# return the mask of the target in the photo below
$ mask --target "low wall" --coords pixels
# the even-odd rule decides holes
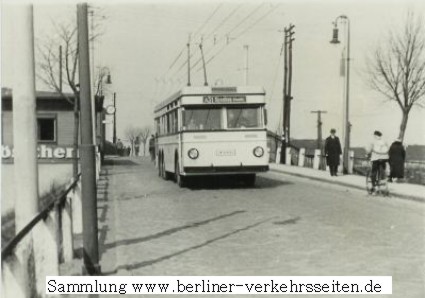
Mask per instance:
[[[72,163],[51,163],[47,164],[38,164],[39,174],[38,173],[39,184],[39,192],[40,196],[50,191],[53,186],[63,185],[69,181],[72,176]],[[2,164],[1,175],[1,215],[4,215],[12,211],[13,211],[16,194],[15,193],[16,186],[23,187],[22,185],[16,185],[14,178],[14,163],[8,163],[6,164]]]

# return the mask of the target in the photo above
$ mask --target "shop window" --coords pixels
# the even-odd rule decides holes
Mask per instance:
[[[56,118],[38,118],[37,121],[37,133],[38,141],[43,142],[56,142]]]

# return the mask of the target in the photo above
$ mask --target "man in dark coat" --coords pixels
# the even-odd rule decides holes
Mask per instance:
[[[390,174],[388,181],[391,182],[393,178],[401,179],[404,178],[404,165],[406,156],[406,152],[402,143],[400,139],[395,140],[390,147],[388,154],[389,154]]]
[[[337,176],[337,171],[340,161],[340,156],[342,152],[341,146],[339,138],[335,136],[336,130],[332,128],[330,132],[332,134],[326,139],[325,144],[325,154],[327,162],[328,167],[329,165],[330,175],[333,176]]]

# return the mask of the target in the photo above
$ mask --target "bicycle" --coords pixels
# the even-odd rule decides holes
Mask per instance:
[[[370,167],[367,172],[366,175],[366,189],[369,195],[370,194],[375,194],[385,196],[389,196],[389,192],[387,180],[387,176],[385,168],[387,163],[387,161],[382,160],[381,163],[383,164],[378,165],[378,167],[376,175],[376,180],[375,185],[373,185],[372,178],[372,163],[370,160]]]

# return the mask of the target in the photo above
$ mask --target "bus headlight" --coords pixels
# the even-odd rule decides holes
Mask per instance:
[[[189,158],[193,159],[197,159],[199,157],[199,153],[197,149],[193,148],[192,148],[188,150],[188,154]]]
[[[258,146],[254,148],[253,153],[256,157],[262,157],[264,154],[264,149],[262,147]]]

